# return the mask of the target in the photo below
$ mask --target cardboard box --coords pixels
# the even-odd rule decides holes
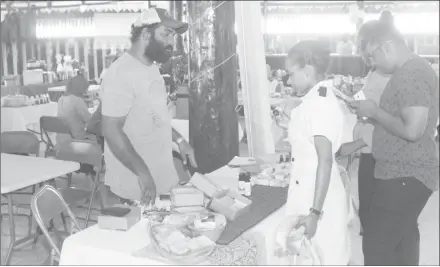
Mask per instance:
[[[210,208],[214,211],[224,215],[228,220],[234,220],[249,208],[252,201],[236,192],[235,190],[229,189],[224,189],[208,177],[199,173],[195,173],[190,180],[190,183],[205,193],[206,196],[211,199],[211,200],[208,206]],[[234,208],[234,199],[244,204],[244,206],[239,208]]]
[[[196,188],[185,186],[187,187],[181,187],[173,188],[171,191],[171,201],[174,207],[178,207],[199,206],[204,206],[204,197],[203,192]]]
[[[100,215],[98,217],[98,225],[101,229],[118,230],[127,231],[141,219],[141,208],[139,207],[131,207],[124,205],[115,205],[115,207],[121,207],[130,208],[131,210],[129,213],[122,217],[116,217],[112,216]]]

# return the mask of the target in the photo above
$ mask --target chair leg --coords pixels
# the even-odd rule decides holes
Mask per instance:
[[[93,188],[89,203],[86,216],[85,223],[85,228],[89,227],[88,226],[89,219],[93,202],[96,192],[98,188],[99,180],[99,172],[97,172],[95,177],[94,182]]]
[[[72,183],[72,173],[68,173],[70,174],[67,174],[67,188],[70,188]]]
[[[69,233],[68,228],[67,226],[65,217],[63,212],[61,212],[60,217],[61,215],[61,219],[65,232]]]
[[[41,228],[38,226],[37,225],[36,234],[33,241],[32,245],[32,249],[34,249],[38,240],[39,237],[43,234]]]

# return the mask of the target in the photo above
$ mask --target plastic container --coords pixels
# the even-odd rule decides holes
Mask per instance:
[[[218,213],[208,212],[209,213],[203,215],[207,216],[211,215],[214,216],[216,224],[216,228],[211,230],[197,229],[194,224],[194,220],[190,221],[188,225],[188,229],[198,234],[203,235],[207,237],[214,242],[216,242],[219,238],[225,229],[227,222],[226,217],[223,215]]]

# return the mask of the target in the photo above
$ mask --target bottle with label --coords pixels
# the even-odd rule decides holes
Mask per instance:
[[[245,194],[246,180],[246,173],[244,172],[240,172],[239,176],[238,187],[238,193],[243,195]]]
[[[32,97],[31,95],[30,100],[31,105],[35,105],[35,99],[33,95]]]
[[[244,178],[244,195],[247,197],[251,196],[252,191],[251,176],[250,172],[246,172]]]

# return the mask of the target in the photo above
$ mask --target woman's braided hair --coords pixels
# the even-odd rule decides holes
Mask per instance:
[[[326,74],[330,61],[330,50],[327,44],[324,42],[316,40],[308,40],[300,42],[290,49],[288,53],[288,60],[293,64],[298,64],[302,69],[307,65],[313,66],[315,70],[317,75],[322,76]]]

